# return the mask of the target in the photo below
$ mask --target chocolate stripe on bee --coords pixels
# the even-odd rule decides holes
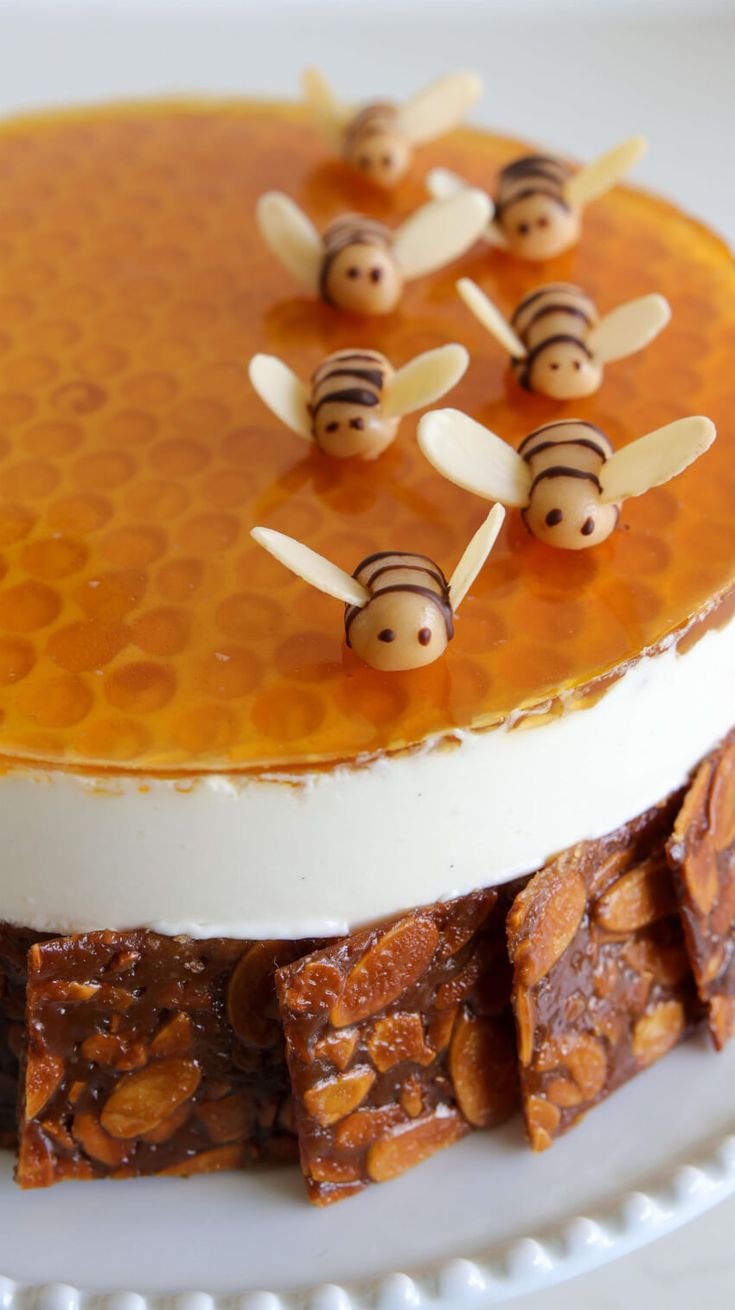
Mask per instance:
[[[333,261],[342,250],[352,245],[370,246],[384,250],[391,250],[392,238],[390,231],[384,224],[361,215],[345,215],[334,222],[322,236],[323,252],[319,281],[319,294],[326,303],[333,303],[328,293],[327,286]]]
[[[404,569],[419,573],[425,573],[436,581],[443,590],[446,586],[446,580],[435,569],[424,565],[399,563],[397,564],[387,564],[378,569],[367,578],[361,580],[368,589],[372,589],[377,579],[387,573],[393,573]]]
[[[537,486],[542,480],[568,477],[586,480],[592,482],[598,490],[602,491],[600,480],[594,473],[565,466],[553,466],[539,472],[533,480],[528,495],[532,495]]]
[[[345,622],[345,638],[347,647],[351,647],[350,634],[350,629],[354,620],[365,606],[347,605],[345,611],[344,624]],[[365,603],[370,604],[369,601]]]
[[[517,370],[519,382],[528,390],[533,390],[530,379],[534,363],[546,349],[556,344],[572,344],[585,353],[588,359],[593,359],[592,353],[583,340],[573,334],[555,334],[541,341],[522,357],[514,357],[513,362]]]
[[[524,454],[522,458],[529,463],[537,455],[550,448],[560,449],[565,446],[571,446],[587,448],[600,456],[603,461],[608,458],[608,453],[601,446],[590,439],[581,438],[565,441],[550,441],[542,442]]]
[[[555,334],[540,342],[527,353],[524,357],[518,358],[513,361],[517,368],[519,380],[524,387],[530,389],[530,377],[534,363],[545,350],[553,345],[562,343],[574,345],[584,352],[588,358],[592,359],[592,353],[581,339],[571,334]]]
[[[328,371],[336,364],[343,364],[355,361],[385,366],[385,357],[376,352],[353,352],[343,351],[333,353],[325,358],[314,371],[312,375],[312,380],[316,379],[324,372]]]
[[[347,127],[345,134],[345,143],[348,148],[355,148],[361,139],[382,133],[395,127],[397,112],[396,107],[388,103],[374,103],[366,106],[357,112]]]
[[[448,598],[448,587],[445,595],[439,594],[429,588],[422,587],[417,584],[405,583],[383,588],[371,595],[370,600],[362,607],[352,605],[346,607],[345,618],[346,645],[350,646],[350,628],[358,614],[364,610],[376,597],[391,594],[411,593],[419,595],[434,603],[444,619],[448,641],[454,637],[454,630],[451,604]]]
[[[323,405],[329,403],[344,403],[367,407],[379,406],[380,398],[375,392],[365,388],[355,387],[330,392],[322,397],[310,406],[311,415],[315,416]]]
[[[496,203],[496,212],[502,212],[508,209],[518,201],[527,198],[539,195],[545,195],[562,209],[569,210],[569,206],[562,193],[545,186],[537,186],[524,188],[504,198],[500,197]]]
[[[569,166],[557,157],[537,155],[523,157],[511,163],[500,171],[495,213],[499,217],[515,203],[524,199],[538,195],[545,195],[555,204],[565,210],[570,209],[564,195],[564,186],[571,172]]]
[[[439,568],[429,556],[421,553],[392,550],[373,552],[363,559],[353,573],[353,577],[357,578],[360,572],[373,562],[391,557],[402,560],[422,560],[430,565],[440,573]],[[442,581],[445,586],[447,581],[442,574]]]
[[[535,173],[545,170],[550,170],[566,178],[571,172],[571,168],[565,161],[556,156],[534,155],[528,155],[515,160],[503,167],[500,174],[502,179],[510,179],[530,173]]]
[[[378,390],[382,390],[384,378],[383,371],[348,367],[344,366],[330,369],[315,381],[317,386],[321,386],[332,378],[339,376],[346,376],[358,378],[375,386]]]
[[[587,294],[574,284],[558,283],[548,283],[527,294],[518,304],[513,315],[513,320],[535,301],[550,294],[558,294],[563,293],[589,300]]]
[[[523,326],[522,331],[523,335],[527,334],[530,328],[544,318],[557,313],[566,314],[580,318],[587,326],[591,326],[593,321],[590,315],[579,306],[567,302],[557,301],[542,306],[537,309]],[[510,322],[515,326],[516,314]]]
[[[562,427],[573,426],[589,429],[601,436],[608,445],[606,453],[611,450],[606,433],[598,426],[586,420],[574,419],[569,418],[552,421],[537,428],[525,437],[518,446],[517,450],[519,454],[523,455],[524,448],[530,441],[535,439],[543,433]]]

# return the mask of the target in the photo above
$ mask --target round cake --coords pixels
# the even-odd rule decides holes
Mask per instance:
[[[383,193],[331,158],[305,112],[292,107],[242,102],[127,106],[11,121],[0,130],[0,758],[0,811],[6,854],[0,882],[9,1104],[22,1053],[26,1101],[19,1180],[29,1187],[67,1176],[197,1171],[294,1156],[290,1092],[311,1196],[323,1202],[389,1177],[470,1129],[496,1123],[516,1106],[518,1072],[532,1144],[540,1146],[707,1016],[721,1042],[732,1024],[735,753],[725,738],[735,721],[735,374],[735,268],[720,239],[665,201],[623,186],[589,207],[580,244],[538,267],[480,243],[448,269],[408,284],[398,310],[380,319],[345,314],[295,288],[261,241],[254,214],[262,192],[286,189],[321,229],[348,210],[396,225],[426,200],[424,171],[441,163],[486,191],[523,146],[465,129],[426,148],[397,192]],[[447,401],[518,446],[535,427],[577,418],[598,426],[617,448],[690,413],[709,416],[719,431],[713,447],[676,479],[624,504],[616,532],[589,551],[556,550],[533,538],[514,509],[460,611],[445,656],[424,668],[386,673],[368,667],[346,643],[340,605],[286,571],[249,536],[256,524],[292,535],[350,574],[378,551],[426,554],[449,575],[489,507],[437,474],[420,451],[411,417],[377,460],[333,459],[282,426],[247,382],[247,363],[259,351],[278,356],[306,381],[332,351],[379,350],[394,366],[452,341],[467,347],[471,364]],[[671,302],[671,323],[644,351],[609,368],[597,393],[561,403],[521,388],[511,365],[456,294],[458,276],[475,279],[508,316],[535,285],[573,282],[605,313],[624,300],[659,291]],[[598,1028],[582,1031],[573,999],[593,995],[607,1008]],[[593,976],[580,980],[580,933]],[[216,1077],[204,1048],[230,1068]]]

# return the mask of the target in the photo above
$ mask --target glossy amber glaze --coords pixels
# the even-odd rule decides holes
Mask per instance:
[[[577,688],[588,702],[630,660],[688,621],[735,580],[735,271],[719,239],[660,200],[622,188],[589,209],[580,247],[538,268],[480,247],[452,268],[409,287],[399,312],[386,321],[351,319],[302,295],[264,249],[252,221],[256,197],[268,187],[285,188],[322,225],[345,209],[361,209],[394,223],[424,200],[420,175],[441,162],[491,189],[498,167],[520,151],[518,144],[467,130],[427,151],[395,198],[386,198],[325,157],[322,141],[296,110],[236,104],[129,107],[8,123],[0,133],[0,725],[3,757],[161,772],[308,764],[410,745],[432,734],[488,724]],[[453,338],[470,347],[473,364],[450,400],[515,443],[541,421],[572,414],[591,419],[620,444],[686,413],[708,413],[720,428],[715,448],[676,482],[624,507],[621,529],[600,548],[573,555],[534,542],[511,511],[499,544],[462,608],[446,658],[418,672],[380,675],[344,647],[341,606],[297,581],[249,540],[249,527],[259,522],[299,537],[350,571],[369,553],[389,548],[428,553],[449,573],[488,506],[439,479],[417,451],[414,418],[405,419],[396,442],[375,464],[333,462],[281,427],[247,385],[246,363],[257,349],[281,355],[305,378],[329,351],[358,344],[384,351],[395,364]],[[592,293],[602,312],[626,298],[661,289],[673,303],[673,323],[647,351],[609,368],[601,392],[587,400],[558,405],[518,389],[501,354],[453,291],[459,275],[473,276],[509,313],[528,289],[548,280],[574,281]]]

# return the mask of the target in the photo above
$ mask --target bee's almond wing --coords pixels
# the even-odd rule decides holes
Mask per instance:
[[[655,338],[670,321],[671,309],[667,299],[655,293],[622,304],[603,317],[589,333],[586,342],[589,349],[600,363],[609,363],[637,352]]]
[[[298,435],[311,441],[312,431],[308,390],[294,372],[277,357],[258,353],[251,359],[248,370],[251,383],[262,401],[284,424]]]
[[[418,440],[420,448],[429,461],[444,477],[466,490],[508,506],[524,506],[528,504],[531,480],[528,465],[512,447],[491,431],[458,410],[444,409],[424,415],[418,424]]]
[[[610,504],[641,495],[653,487],[663,484],[682,472],[709,448],[716,436],[715,426],[707,417],[693,416],[677,420],[638,439],[614,454],[603,465],[599,475],[602,491],[601,502]]]
[[[420,354],[395,373],[387,384],[383,409],[386,417],[399,417],[429,405],[444,395],[459,382],[468,367],[469,357],[467,350],[456,342]]]
[[[403,136],[414,145],[423,144],[439,137],[450,131],[460,123],[479,100],[483,92],[483,83],[480,77],[470,72],[455,72],[437,79],[406,102],[398,111],[398,127]]]
[[[323,252],[321,239],[315,227],[299,207],[285,193],[270,191],[259,197],[256,208],[256,220],[264,240],[283,267],[311,291],[318,291]]]
[[[444,200],[432,201],[422,206],[397,229],[393,245],[394,254],[404,276],[408,280],[433,272],[465,253],[482,234],[491,217],[492,207],[489,198],[480,190],[467,188]]]
[[[355,578],[302,543],[282,533],[263,527],[255,527],[250,532],[255,541],[292,572],[319,590],[341,601],[363,607],[369,599],[369,594]]]
[[[636,136],[620,143],[587,165],[579,169],[564,185],[564,198],[572,209],[582,208],[607,192],[628,172],[647,149],[648,144],[644,136]]]

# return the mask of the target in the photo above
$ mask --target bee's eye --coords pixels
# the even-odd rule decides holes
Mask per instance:
[[[551,527],[556,526],[563,521],[563,513],[561,509],[556,508],[551,510],[547,513],[545,521],[547,526]]]
[[[542,216],[537,219],[537,227],[541,228],[545,228],[549,226],[549,218],[546,216]]]
[[[329,433],[336,432],[339,428],[339,421],[331,421],[325,425],[325,431]]]
[[[361,417],[357,417],[350,420],[350,428],[360,430],[364,430],[364,421]]]
[[[352,279],[357,279],[360,275],[360,269],[352,265],[347,271],[347,276]]]
[[[431,628],[424,627],[418,631],[418,641],[422,646],[426,646],[430,643],[432,636]]]
[[[381,280],[383,275],[383,271],[380,267],[375,267],[370,270],[370,278],[373,283],[379,283]]]
[[[381,630],[378,634],[378,640],[387,643],[393,642],[397,636],[394,630],[389,628]]]
[[[595,522],[592,517],[588,517],[583,524],[580,530],[582,535],[587,536],[593,534],[595,527]]]
[[[527,235],[530,231],[530,224],[526,222],[522,222],[517,225],[517,230],[518,234],[523,236]]]

